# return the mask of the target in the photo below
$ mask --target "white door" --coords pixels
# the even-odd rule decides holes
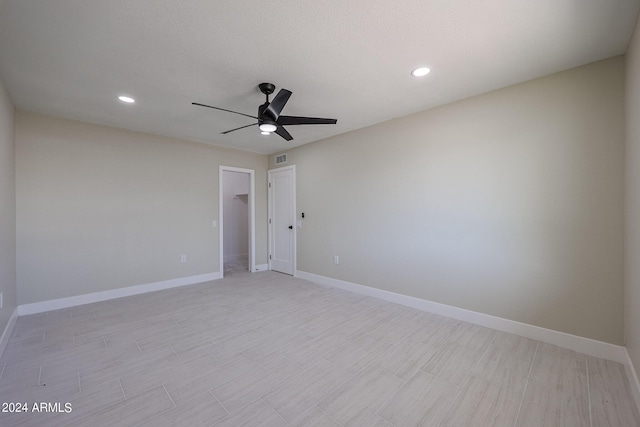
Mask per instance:
[[[295,166],[269,170],[269,229],[270,233],[269,256],[270,268],[276,271],[293,275],[295,267]]]

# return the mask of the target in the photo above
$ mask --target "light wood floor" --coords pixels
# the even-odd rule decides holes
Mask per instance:
[[[179,425],[254,426],[483,426],[640,426],[640,417],[633,403],[623,366],[550,345],[274,273],[237,273],[218,281],[19,318],[0,365],[0,401],[32,403],[71,403],[71,413],[0,413],[0,425],[89,426]]]

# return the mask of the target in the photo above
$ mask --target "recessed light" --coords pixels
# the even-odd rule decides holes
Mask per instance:
[[[270,135],[271,132],[263,131],[261,131],[261,134],[264,135]]]
[[[415,77],[420,77],[425,76],[431,72],[430,68],[426,67],[420,67],[415,69],[410,73]]]
[[[123,102],[128,103],[134,103],[135,101],[136,100],[128,96],[119,96],[118,99]]]

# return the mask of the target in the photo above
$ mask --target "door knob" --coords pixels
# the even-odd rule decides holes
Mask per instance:
[[[292,229],[293,229],[293,226],[291,225],[287,228]]]

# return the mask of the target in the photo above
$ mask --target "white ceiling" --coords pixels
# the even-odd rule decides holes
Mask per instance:
[[[0,75],[17,109],[265,153],[272,153],[527,80],[625,53],[638,12],[640,0],[271,0],[0,0]],[[253,122],[250,118],[190,105],[195,101],[253,115],[264,98],[256,86],[265,81],[294,92],[282,114],[337,118],[338,125],[288,126],[295,140],[288,142],[275,135],[263,136],[253,127],[222,136],[220,132]],[[421,64],[432,68],[431,74],[421,79],[412,78],[410,71]],[[138,99],[134,105],[124,105],[115,98],[124,93]]]

